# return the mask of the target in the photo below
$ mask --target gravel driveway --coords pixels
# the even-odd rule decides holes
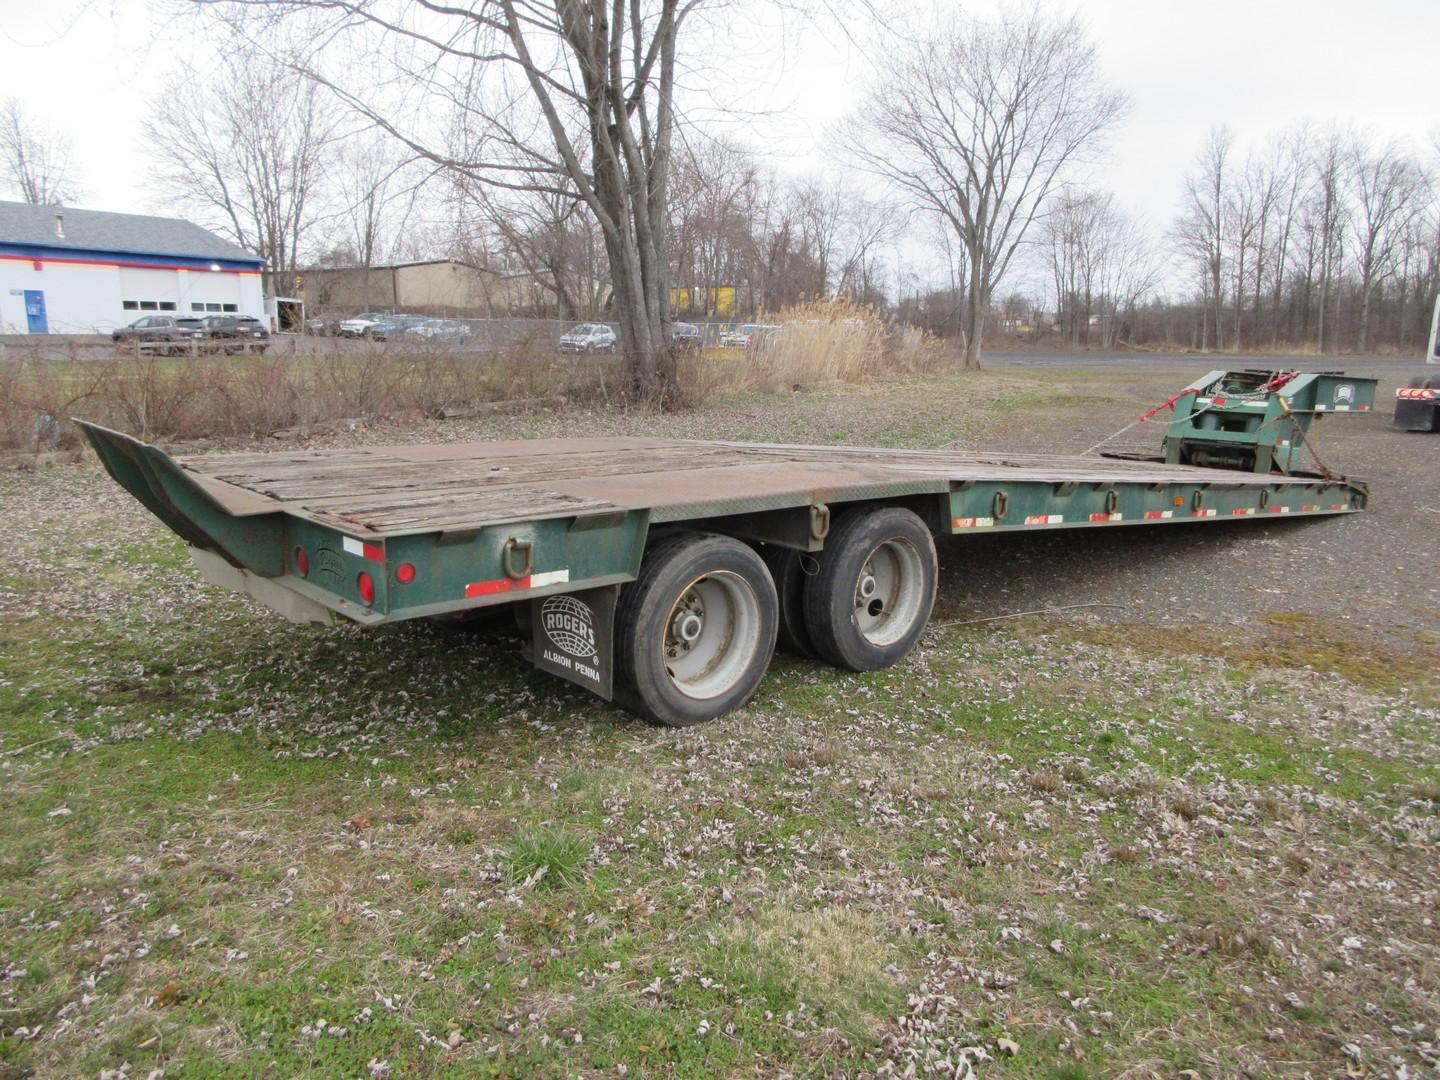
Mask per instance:
[[[1218,367],[1287,367],[1339,369],[1380,379],[1374,412],[1325,418],[1318,426],[1317,446],[1331,469],[1371,483],[1367,513],[1341,519],[1245,523],[955,540],[944,564],[944,595],[978,614],[1101,600],[1128,605],[1116,616],[1182,624],[1201,619],[1247,623],[1263,612],[1305,612],[1344,625],[1355,633],[1381,635],[1391,644],[1433,649],[1440,640],[1440,577],[1431,571],[1440,551],[1440,437],[1391,430],[1394,389],[1425,369],[1423,364],[1386,360],[1331,359],[1322,365],[1306,358],[1118,357],[1013,354],[992,356],[987,365],[993,373],[1038,380],[1053,393],[1053,402],[1027,408],[1022,423],[990,428],[985,446],[1036,452],[1075,452],[1099,442],[1194,378]],[[1164,427],[1145,423],[1107,446],[1158,446]]]

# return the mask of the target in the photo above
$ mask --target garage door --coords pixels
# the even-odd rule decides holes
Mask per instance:
[[[126,310],[176,311],[179,298],[176,271],[120,267],[119,272],[121,299]]]

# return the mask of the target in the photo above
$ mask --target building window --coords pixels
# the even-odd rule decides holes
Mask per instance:
[[[222,309],[222,304],[215,302],[207,302],[206,306],[206,310],[210,312],[220,312]]]
[[[205,311],[205,304],[201,302],[191,302],[191,308],[192,312],[201,312]]]
[[[174,302],[163,301],[159,303],[159,310],[164,311],[176,311],[176,303]]]
[[[140,310],[150,311],[154,311],[158,310],[158,302],[151,300],[140,300]]]
[[[231,303],[223,304],[223,312],[238,312],[238,305]]]
[[[132,300],[126,300],[121,303],[124,310],[134,311],[139,309],[138,301]]]

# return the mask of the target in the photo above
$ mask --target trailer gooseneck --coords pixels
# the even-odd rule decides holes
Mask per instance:
[[[1327,374],[1216,371],[1176,395],[1163,458],[1077,457],[606,438],[591,438],[216,455],[176,459],[127,435],[80,422],[109,474],[191,545],[193,559],[208,580],[246,592],[293,620],[324,623],[340,618],[366,625],[459,614],[498,604],[518,604],[534,664],[660,723],[686,726],[739,707],[757,688],[777,644],[853,671],[887,668],[909,652],[929,621],[937,578],[936,536],[1354,513],[1365,508],[1367,487],[1327,471],[1302,471],[1306,433],[1317,414],[1371,408],[1375,381]]]

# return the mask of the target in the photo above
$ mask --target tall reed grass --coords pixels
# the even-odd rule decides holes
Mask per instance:
[[[723,390],[771,392],[838,383],[864,383],[943,370],[948,363],[943,345],[916,328],[899,325],[870,308],[842,300],[808,302],[779,312],[770,322],[778,329],[758,336],[747,350],[722,350],[683,360],[677,365],[677,378],[685,401],[702,401]]]

